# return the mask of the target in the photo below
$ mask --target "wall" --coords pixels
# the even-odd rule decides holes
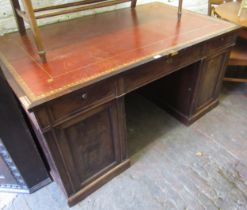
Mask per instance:
[[[9,32],[16,31],[16,24],[13,16],[13,12],[10,4],[10,0],[0,0],[0,35],[2,35]],[[109,10],[116,9],[128,6],[130,4],[128,3],[124,4],[111,7],[104,9],[102,9],[87,11],[60,16],[53,18],[51,18],[43,19],[39,21],[39,25],[42,25],[55,22],[62,21],[69,19],[78,17],[84,15],[94,14],[99,12],[103,12]],[[184,0],[184,8],[188,9],[202,13],[207,13],[207,0]],[[49,5],[64,3],[69,2],[74,2],[79,0],[32,0],[34,7],[41,7]],[[173,5],[177,5],[178,0],[158,0],[165,3],[168,3]],[[154,2],[151,0],[138,0],[138,4],[148,3],[149,2]]]

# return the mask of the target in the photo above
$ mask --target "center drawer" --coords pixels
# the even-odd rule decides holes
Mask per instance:
[[[102,82],[94,84],[94,85],[83,88],[77,91],[67,95],[61,97],[53,101],[48,105],[52,113],[54,120],[58,120],[69,116],[79,112],[80,111],[99,104],[102,104],[114,98],[116,93],[116,89],[115,82],[111,80],[111,81],[106,80]]]
[[[151,82],[163,77],[175,71],[193,63],[197,61],[202,57],[203,45],[196,45],[198,46],[191,47],[187,49],[182,50],[176,53],[168,55],[168,56],[160,58],[151,62],[142,65],[131,70],[124,75],[124,89],[125,93],[127,93],[133,90],[143,86]]]

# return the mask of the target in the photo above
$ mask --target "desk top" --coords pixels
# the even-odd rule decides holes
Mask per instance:
[[[231,2],[223,4],[215,8],[215,13],[223,19],[231,22],[242,26],[247,27],[247,9],[243,9],[240,16],[238,16],[238,14],[240,7],[240,3],[238,2]]]
[[[17,94],[21,87],[22,93],[28,101],[27,107],[33,107],[59,96],[127,70],[144,63],[155,59],[157,55],[164,56],[170,54],[174,50],[179,50],[238,28],[233,24],[187,11],[183,11],[181,22],[178,22],[177,15],[177,8],[160,3],[154,3],[139,6],[134,10],[128,8],[110,12],[94,15],[56,24],[49,25],[41,28],[42,37],[47,53],[48,62],[45,64],[40,63],[30,31],[26,36],[21,37],[18,32],[6,35],[0,38],[1,66],[10,82],[12,81],[17,82],[18,86],[12,87]]]

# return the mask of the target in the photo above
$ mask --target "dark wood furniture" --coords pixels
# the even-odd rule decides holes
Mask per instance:
[[[238,39],[236,45],[232,50],[230,55],[229,64],[228,62],[229,67],[226,73],[226,75],[224,79],[225,81],[234,82],[242,82],[246,83],[247,81],[247,68],[246,70],[247,64],[247,10],[242,10],[242,11],[239,17],[238,15],[240,6],[240,2],[232,2],[221,5],[215,9],[215,14],[220,18],[239,25],[243,27],[239,33]],[[235,67],[240,67],[244,68],[245,66],[245,72],[240,69]]]
[[[42,160],[34,140],[34,137],[30,131],[28,122],[7,82],[0,71],[0,142],[0,191],[20,192],[31,193],[37,190],[51,182],[48,172]]]
[[[239,27],[233,24],[187,11],[184,12],[180,21],[177,15],[177,8],[160,3],[153,3],[140,6],[133,10],[129,8],[82,18],[43,27],[41,31],[47,51],[50,55],[47,63],[41,64],[37,61],[34,46],[30,40],[30,32],[25,37],[15,33],[0,37],[1,66],[11,86],[29,115],[52,170],[52,176],[61,187],[68,198],[69,205],[73,205],[130,166],[130,161],[127,154],[126,144],[125,95],[152,82],[155,87],[143,92],[152,93],[159,99],[159,103],[184,123],[189,125],[218,104],[219,93],[230,50],[234,44],[237,31]]]

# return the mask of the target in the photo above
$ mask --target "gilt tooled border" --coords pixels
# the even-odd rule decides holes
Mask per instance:
[[[24,92],[32,102],[34,102],[45,98],[62,92],[77,85],[99,78],[113,72],[120,73],[122,68],[123,69],[128,66],[130,66],[134,64],[142,63],[146,61],[153,60],[158,55],[163,56],[171,54],[175,51],[174,50],[178,51],[182,49],[199,43],[206,40],[223,34],[234,30],[239,28],[238,26],[234,26],[216,33],[214,33],[208,34],[192,41],[185,42],[175,47],[171,47],[164,50],[159,51],[147,56],[132,61],[118,66],[110,69],[101,73],[93,75],[93,76],[81,79],[76,82],[71,83],[64,86],[63,87],[52,90],[38,96],[33,93],[26,83],[21,77],[15,70],[15,69],[7,60],[1,52],[0,53],[0,58],[2,62],[3,62],[7,69],[12,75]]]

